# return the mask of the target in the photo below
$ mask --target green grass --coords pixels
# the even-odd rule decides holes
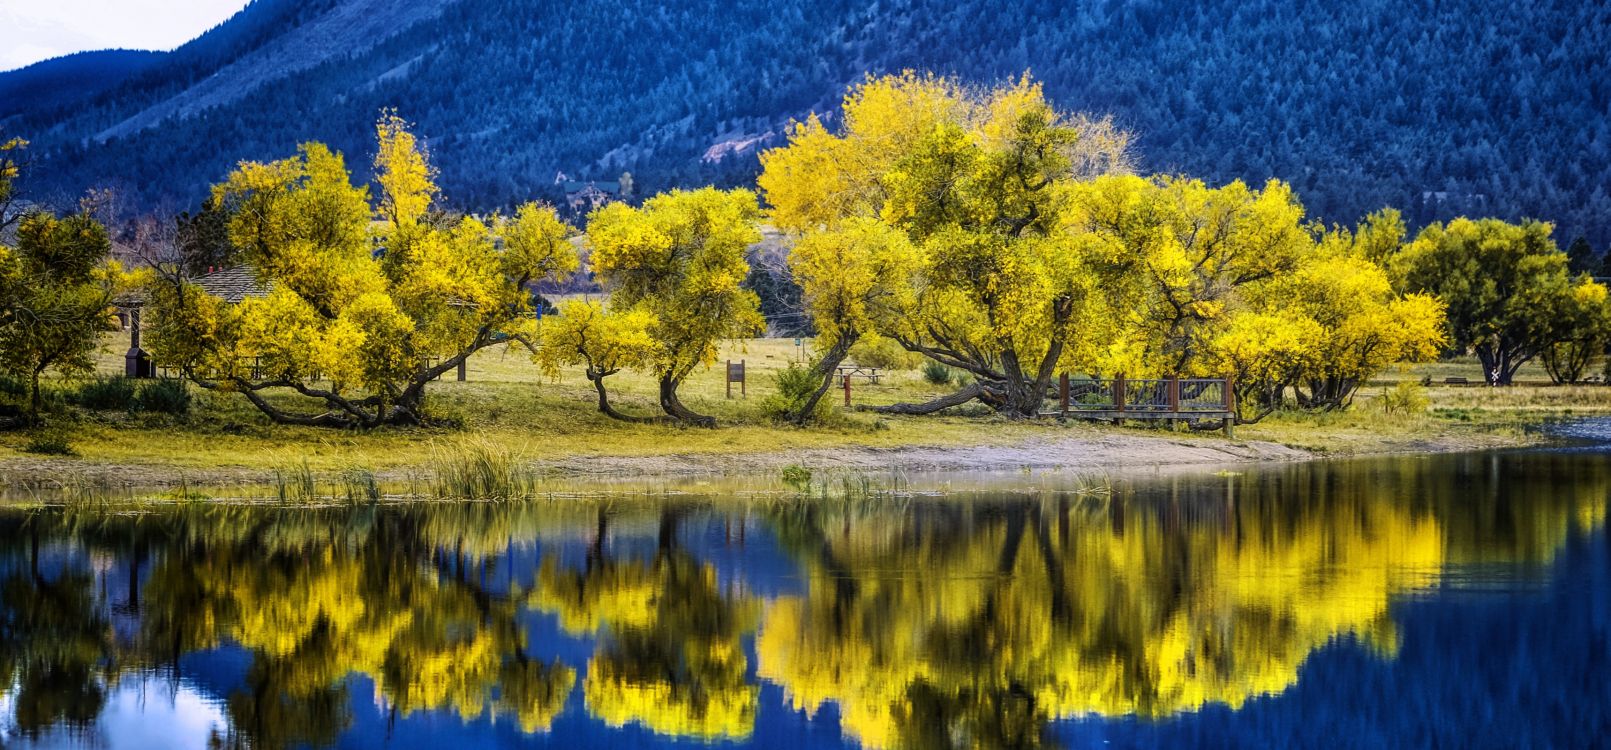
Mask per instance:
[[[470,360],[468,383],[446,379],[429,387],[428,407],[456,427],[394,428],[363,432],[273,425],[239,396],[192,389],[189,415],[112,412],[81,413],[73,429],[72,446],[81,462],[145,466],[172,472],[282,475],[288,500],[304,495],[303,471],[325,478],[362,468],[371,478],[338,479],[315,495],[369,499],[375,475],[393,476],[443,464],[444,457],[492,445],[512,463],[594,457],[789,451],[846,446],[964,445],[1050,439],[1070,430],[1053,422],[1019,423],[979,412],[921,417],[892,417],[851,410],[832,425],[799,429],[775,424],[763,408],[779,370],[809,354],[788,338],[734,342],[724,347],[720,359],[747,361],[748,398],[725,398],[724,363],[697,371],[683,386],[685,403],[718,419],[721,428],[711,431],[668,424],[627,424],[608,419],[594,410],[594,391],[579,371],[544,379],[520,349],[485,350]],[[1550,387],[1537,365],[1524,368],[1515,388],[1440,386],[1447,376],[1481,380],[1474,361],[1456,361],[1394,370],[1362,390],[1353,409],[1331,414],[1281,413],[1237,430],[1238,439],[1268,440],[1331,453],[1382,452],[1434,441],[1449,446],[1487,447],[1522,442],[1524,426],[1561,417],[1611,414],[1611,386]],[[955,387],[930,384],[920,369],[891,371],[878,385],[857,381],[851,386],[854,404],[871,405],[930,399]],[[612,400],[622,412],[657,415],[654,380],[643,374],[623,373],[611,378]],[[1374,401],[1393,383],[1430,376],[1430,409],[1422,414],[1387,414]],[[496,495],[527,481],[488,462],[458,474],[467,488]],[[30,435],[0,432],[0,462],[25,459]],[[99,370],[106,376],[120,371],[125,339],[109,336]],[[1168,434],[1171,439],[1198,439],[1198,435],[1165,432],[1159,425],[1136,424],[1122,429]],[[835,410],[843,408],[843,391],[829,392]]]

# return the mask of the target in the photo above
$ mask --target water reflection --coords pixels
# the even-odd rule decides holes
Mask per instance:
[[[1518,696],[1441,678],[1538,643],[1496,643],[1494,655],[1459,652],[1460,634],[1481,632],[1483,621],[1453,619],[1438,639],[1406,646],[1405,624],[1456,611],[1473,597],[1517,597],[1574,630],[1551,639],[1532,676],[1580,675],[1574,694],[1556,688],[1554,722],[1541,736],[1556,740],[1607,727],[1605,689],[1583,689],[1611,657],[1604,524],[1611,460],[1591,453],[1535,453],[1286,466],[1222,476],[1184,476],[1120,483],[1110,498],[1059,492],[935,499],[742,503],[721,498],[606,504],[582,502],[322,508],[171,506],[139,514],[82,508],[0,511],[0,743],[139,745],[129,728],[165,723],[208,727],[191,745],[265,748],[423,743],[639,746],[670,739],[812,747],[1039,747],[1091,738],[1153,744],[1178,729],[1200,742],[1258,737],[1229,717],[1285,711],[1320,717],[1300,687],[1317,679],[1363,689],[1372,670],[1396,670],[1392,688],[1352,699],[1349,721],[1424,722],[1422,737],[1461,740],[1460,716],[1406,715],[1389,693],[1424,683],[1422,699],[1504,713]],[[1350,673],[1314,675],[1339,647],[1370,660]],[[1585,566],[1556,564],[1575,545],[1593,550]],[[131,690],[156,684],[159,699],[130,702]]]

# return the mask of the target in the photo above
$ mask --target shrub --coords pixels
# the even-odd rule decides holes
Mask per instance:
[[[875,341],[864,339],[851,348],[847,360],[863,366],[894,370],[909,370],[918,366],[920,357],[906,350],[893,340],[888,338],[880,338]]]
[[[821,377],[811,368],[792,363],[773,375],[777,391],[762,402],[762,410],[769,417],[776,420],[785,419],[803,406],[821,385]],[[809,421],[821,423],[832,421],[839,413],[832,407],[831,392],[819,400]]]
[[[60,456],[73,456],[77,454],[71,443],[71,435],[65,430],[58,427],[38,429],[30,433],[28,441],[23,447],[23,451],[34,454]]]
[[[1381,398],[1382,407],[1385,413],[1416,414],[1424,413],[1430,405],[1430,400],[1426,393],[1425,387],[1413,381],[1399,381],[1392,389],[1384,389]]]
[[[804,492],[809,488],[813,473],[808,469],[799,465],[789,465],[782,470],[781,477],[784,484],[798,491]]]
[[[136,389],[134,382],[122,375],[108,378],[99,378],[84,383],[72,397],[72,401],[85,408],[98,411],[127,411],[132,409],[135,403]]]
[[[142,411],[178,415],[187,414],[191,407],[192,398],[184,382],[177,379],[160,379],[147,382],[141,386],[135,400],[135,407]]]
[[[18,398],[25,397],[28,392],[28,387],[27,383],[20,379],[8,374],[0,374],[0,395],[2,395]]]
[[[934,360],[928,360],[923,364],[922,373],[926,382],[935,385],[948,385],[958,378],[953,368]]]

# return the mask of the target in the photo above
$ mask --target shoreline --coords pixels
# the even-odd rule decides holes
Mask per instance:
[[[1122,430],[1092,430],[1078,437],[1048,432],[1047,437],[959,444],[917,444],[893,446],[844,445],[777,450],[721,452],[711,451],[630,454],[599,452],[519,459],[520,466],[549,481],[608,482],[620,480],[679,481],[701,478],[777,478],[786,467],[798,466],[814,472],[896,472],[907,473],[1065,470],[1075,472],[1124,473],[1157,470],[1374,457],[1441,454],[1532,447],[1564,442],[1563,436],[1534,432],[1523,434],[1445,434],[1416,437],[1387,438],[1365,445],[1340,440],[1341,450],[1301,447],[1269,440],[1236,440],[1219,437],[1140,433]],[[170,462],[123,462],[78,458],[17,455],[0,459],[0,489],[25,492],[87,487],[132,490],[274,484],[278,473],[275,469],[241,466],[193,467]],[[428,466],[396,466],[372,471],[377,482],[427,481],[434,476]],[[315,471],[322,478],[339,472]]]

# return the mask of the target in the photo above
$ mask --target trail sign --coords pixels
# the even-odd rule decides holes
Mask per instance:
[[[732,384],[736,382],[740,384],[741,388],[741,395],[747,399],[747,385],[745,379],[745,361],[741,360],[737,363],[730,361],[727,361],[726,378],[726,395],[729,400],[732,396]]]

